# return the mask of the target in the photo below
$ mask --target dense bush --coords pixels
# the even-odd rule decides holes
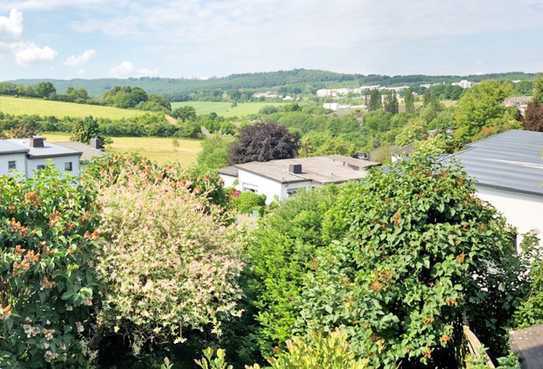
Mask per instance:
[[[59,175],[49,168],[38,173],[36,177],[28,180],[15,180],[0,175],[0,368],[86,368],[92,353],[87,344],[95,328],[95,310],[97,302],[97,285],[95,275],[95,241],[98,237],[97,222],[94,193],[68,179],[61,179]]]
[[[246,214],[251,214],[255,211],[262,215],[265,204],[266,198],[266,195],[261,195],[251,192],[243,192],[239,193],[235,192],[232,196],[232,202],[233,206],[239,213]]]
[[[475,332],[495,352],[500,352],[505,346],[506,328],[523,286],[518,277],[524,271],[515,255],[514,233],[497,211],[474,197],[474,189],[459,168],[423,159],[401,162],[387,171],[374,171],[365,181],[342,187],[330,206],[329,200],[319,201],[312,206],[328,209],[323,216],[301,210],[290,214],[286,219],[307,219],[307,225],[292,226],[293,231],[283,231],[280,221],[277,225],[270,221],[273,215],[264,219],[251,245],[256,277],[261,289],[256,302],[260,309],[261,337],[273,339],[272,343],[284,343],[281,338],[309,330],[331,330],[337,327],[346,327],[355,352],[360,357],[369,359],[372,367],[390,368],[446,367],[454,362],[459,343],[460,329],[465,317]],[[264,261],[276,259],[292,268],[288,270]],[[302,237],[300,241],[287,239],[295,231]],[[284,250],[289,250],[287,261],[282,260]],[[312,235],[314,239],[304,243],[303,238]]]
[[[543,103],[532,102],[528,105],[523,122],[523,125],[526,130],[534,131],[543,132]]]
[[[204,139],[202,143],[202,149],[198,155],[197,160],[197,164],[199,167],[206,168],[213,170],[217,170],[228,165],[229,159],[230,146],[233,140],[231,137],[226,137],[215,134]]]
[[[104,328],[130,338],[135,353],[147,345],[174,344],[183,342],[194,330],[220,336],[221,322],[240,315],[236,304],[242,295],[236,281],[242,267],[239,257],[240,248],[234,230],[223,225],[222,212],[214,207],[204,204],[201,199],[174,180],[148,181],[130,177],[123,181],[101,189],[99,199],[103,209],[100,231],[104,234],[97,270],[105,287],[103,306],[100,313],[100,322]]]

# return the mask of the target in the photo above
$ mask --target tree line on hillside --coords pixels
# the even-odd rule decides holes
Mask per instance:
[[[85,104],[112,106],[120,108],[133,108],[148,111],[167,112],[171,111],[171,106],[168,100],[161,96],[157,95],[149,94],[139,87],[115,87],[105,93],[103,96],[95,98],[90,97],[86,89],[82,88],[68,87],[65,93],[58,93],[52,82],[41,82],[35,85],[19,85],[8,82],[0,82],[0,95],[40,98],[57,101],[71,102]]]

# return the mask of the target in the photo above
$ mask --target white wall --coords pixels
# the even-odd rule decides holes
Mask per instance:
[[[38,158],[28,159],[27,164],[27,176],[28,178],[32,177],[34,172],[39,165],[48,165],[51,163],[53,163],[62,175],[65,173],[75,177],[80,177],[80,155],[69,155],[71,156],[66,156],[51,158]],[[72,172],[65,172],[65,162],[72,162]]]
[[[25,176],[26,174],[26,153],[15,153],[17,154],[0,155],[0,175],[5,175],[10,174],[9,172],[8,165],[9,161],[16,161],[16,171]]]
[[[239,186],[236,186],[238,178],[237,177],[221,174],[219,174],[219,175],[223,182],[223,187],[226,188],[236,188]]]
[[[540,234],[540,238],[543,242],[543,196],[532,195],[509,191],[501,190],[485,186],[477,186],[478,195],[481,199],[489,202],[507,218],[508,222],[517,228],[519,234],[527,233],[532,230],[536,230]]]
[[[266,204],[270,204],[274,201],[281,201],[288,198],[287,190],[293,188],[306,188],[311,186],[311,181],[299,182],[296,183],[284,184],[240,169],[238,174],[239,186],[238,190],[245,191],[252,190],[258,194],[262,194],[266,196]]]

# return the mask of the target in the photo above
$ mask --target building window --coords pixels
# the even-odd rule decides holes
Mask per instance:
[[[42,164],[36,166],[37,170],[42,170],[46,168],[46,166]]]
[[[72,163],[73,162],[65,162],[65,171],[71,171],[73,170]]]
[[[8,161],[8,169],[11,170],[15,170],[16,168],[16,161]]]

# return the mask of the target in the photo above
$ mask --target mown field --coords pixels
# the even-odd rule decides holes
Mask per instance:
[[[135,110],[123,109],[110,107],[71,103],[28,98],[20,98],[8,96],[0,96],[0,112],[16,115],[30,115],[53,116],[60,118],[68,116],[73,117],[85,117],[91,115],[97,118],[106,118],[115,119],[128,118],[144,114],[146,112]]]
[[[113,144],[108,145],[108,150],[114,152],[137,153],[147,158],[161,163],[172,162],[178,162],[187,167],[195,163],[197,156],[201,149],[201,144],[200,140],[192,139],[149,137],[113,137]],[[43,135],[51,142],[65,141],[69,140],[69,134],[47,133]],[[177,145],[174,143],[177,139]]]
[[[208,114],[214,112],[224,117],[232,117],[236,116],[240,117],[258,113],[262,107],[272,105],[281,105],[281,103],[257,102],[240,103],[233,108],[231,103],[227,102],[190,101],[184,102],[176,102],[172,103],[172,110],[184,106],[193,106],[198,114]]]

